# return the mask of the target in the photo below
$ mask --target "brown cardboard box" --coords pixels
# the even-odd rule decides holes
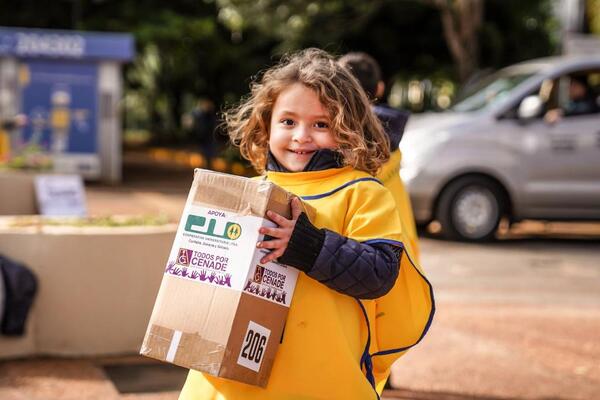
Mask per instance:
[[[266,210],[272,210],[286,217],[291,218],[289,205],[292,195],[270,182],[197,169],[186,204],[140,353],[147,356],[218,376],[260,386],[266,386],[281,337],[298,274],[296,269],[272,262],[263,265],[259,261],[266,251],[256,249],[256,243],[264,238],[258,232],[260,226],[275,226],[266,216]],[[306,208],[309,215],[313,212]]]

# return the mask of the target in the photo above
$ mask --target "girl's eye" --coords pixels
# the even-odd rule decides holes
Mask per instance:
[[[290,119],[283,119],[279,122],[286,126],[292,126],[294,125],[294,121]]]
[[[329,127],[328,123],[321,121],[320,122],[316,122],[315,125],[318,129],[327,129]]]

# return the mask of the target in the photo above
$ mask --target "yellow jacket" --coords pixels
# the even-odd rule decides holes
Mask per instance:
[[[381,373],[389,370],[389,361],[396,355],[371,356],[377,352],[396,349],[416,343],[426,330],[433,313],[433,301],[428,283],[403,254],[398,282],[389,294],[377,300],[360,301],[332,290],[303,274],[299,276],[290,308],[282,342],[278,350],[269,381],[265,389],[190,371],[179,400],[216,399],[279,399],[320,399],[361,400],[378,398],[374,388]],[[365,173],[346,167],[319,171],[292,173],[269,172],[267,178],[310,203],[318,212],[313,224],[319,228],[326,228],[361,242],[384,241],[401,245],[402,235],[395,203],[390,193],[377,180]],[[399,300],[398,306],[391,303]]]
[[[382,168],[378,174],[377,177],[392,194],[396,203],[400,215],[403,231],[412,248],[412,255],[415,261],[419,262],[419,252],[418,237],[410,199],[399,174],[402,155],[399,148],[391,153],[390,159]]]

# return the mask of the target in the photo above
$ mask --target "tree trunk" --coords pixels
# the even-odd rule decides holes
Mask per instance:
[[[471,74],[475,71],[478,66],[479,46],[478,34],[483,20],[483,0],[425,0],[427,3],[432,4],[440,10],[445,39],[451,54],[457,66],[459,78],[463,82],[467,80]]]

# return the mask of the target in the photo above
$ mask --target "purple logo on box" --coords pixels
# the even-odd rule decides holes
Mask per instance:
[[[178,254],[176,261],[177,259],[177,264],[182,265],[189,266],[193,253],[193,251],[188,249],[182,248],[180,248]]]
[[[213,271],[209,273],[208,271],[203,269],[197,270],[193,267],[189,268],[185,266],[179,267],[177,263],[171,261],[166,265],[165,273],[170,275],[177,276],[188,279],[217,285],[231,287],[231,280],[232,276],[228,274],[217,273]]]

